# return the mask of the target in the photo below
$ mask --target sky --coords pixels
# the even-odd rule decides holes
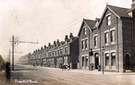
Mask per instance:
[[[83,18],[88,19],[94,20],[95,18],[99,18],[101,17],[106,6],[106,4],[123,7],[126,8],[131,8],[131,6],[132,0],[0,0],[0,55],[6,60],[9,55],[9,48],[11,52],[12,50],[12,43],[9,41],[12,41],[12,37],[14,34],[15,40],[30,42],[37,42],[38,39],[39,44],[24,43],[20,43],[15,45],[15,60],[17,60],[22,56],[32,52],[37,49],[41,49],[41,46],[47,45],[48,47],[48,43],[52,43],[51,44],[58,39],[61,41],[64,41],[65,35],[70,35],[68,34],[73,33],[74,36],[77,36],[82,22]]]

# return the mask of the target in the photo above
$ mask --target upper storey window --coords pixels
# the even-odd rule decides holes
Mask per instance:
[[[97,36],[95,36],[94,39],[94,46],[97,46]]]
[[[65,47],[65,53],[68,53],[68,47]]]
[[[106,18],[107,22],[107,26],[111,25],[111,15],[108,15]]]
[[[83,30],[85,36],[87,33],[86,30],[87,32],[86,28],[86,26]]]
[[[114,42],[115,38],[115,31],[113,29],[111,32],[111,42]]]
[[[109,41],[109,33],[107,31],[105,34],[105,43],[108,43]]]

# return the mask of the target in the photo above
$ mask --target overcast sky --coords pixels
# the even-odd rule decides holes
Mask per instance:
[[[96,17],[100,18],[105,8],[107,2],[110,5],[120,6],[121,7],[130,8],[131,6],[132,0],[0,0],[0,53],[5,60],[9,54],[9,49],[13,48],[12,47],[11,43],[12,35],[16,36],[15,37],[15,40],[27,41],[36,42],[38,39],[39,44],[21,43],[17,45],[15,45],[15,52],[24,52],[22,53],[15,53],[15,59],[19,58],[19,57],[35,50],[36,49],[41,48],[41,46],[48,45],[49,41],[51,44],[58,39],[61,41],[63,41],[65,37],[65,35],[69,35],[72,32],[74,36],[77,36],[79,30],[82,22],[83,18],[90,19],[94,20]]]

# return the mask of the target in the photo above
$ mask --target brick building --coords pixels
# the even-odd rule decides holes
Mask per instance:
[[[124,8],[108,5],[106,7],[102,15],[101,19],[89,20],[84,19],[81,26],[79,33],[78,32],[80,46],[79,51],[79,65],[80,69],[82,69],[95,70],[100,68],[105,70],[112,71],[123,72],[127,70],[130,70],[134,61],[134,54],[135,56],[134,50],[135,38],[134,40],[135,34],[134,35],[135,29],[135,15],[135,1],[133,0],[132,7],[131,9]],[[91,49],[92,49],[93,55],[90,56],[89,53],[91,53]],[[103,48],[104,46],[104,50],[103,52]]]
[[[57,42],[55,40],[52,46],[49,42],[48,47],[45,45],[43,49],[42,46],[40,50],[38,50],[35,51],[31,54],[29,62],[31,62],[31,64],[42,65],[49,67],[52,67],[61,68],[61,65],[70,65],[70,68],[75,69],[77,68],[78,64],[79,47],[79,41],[78,37],[74,37],[71,32],[69,37],[69,39],[67,34],[65,37],[65,41],[61,41],[61,43],[58,39]]]

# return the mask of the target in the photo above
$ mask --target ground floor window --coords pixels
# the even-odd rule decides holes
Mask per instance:
[[[84,57],[82,57],[82,66],[84,66]]]
[[[66,57],[64,57],[64,64],[68,64],[67,60],[68,62],[68,58]]]
[[[88,57],[86,55],[86,66],[88,66]]]
[[[113,53],[111,55],[111,65],[114,66],[116,65],[116,55],[117,54]]]
[[[107,54],[109,53],[105,54],[105,66],[109,66],[109,54]]]

